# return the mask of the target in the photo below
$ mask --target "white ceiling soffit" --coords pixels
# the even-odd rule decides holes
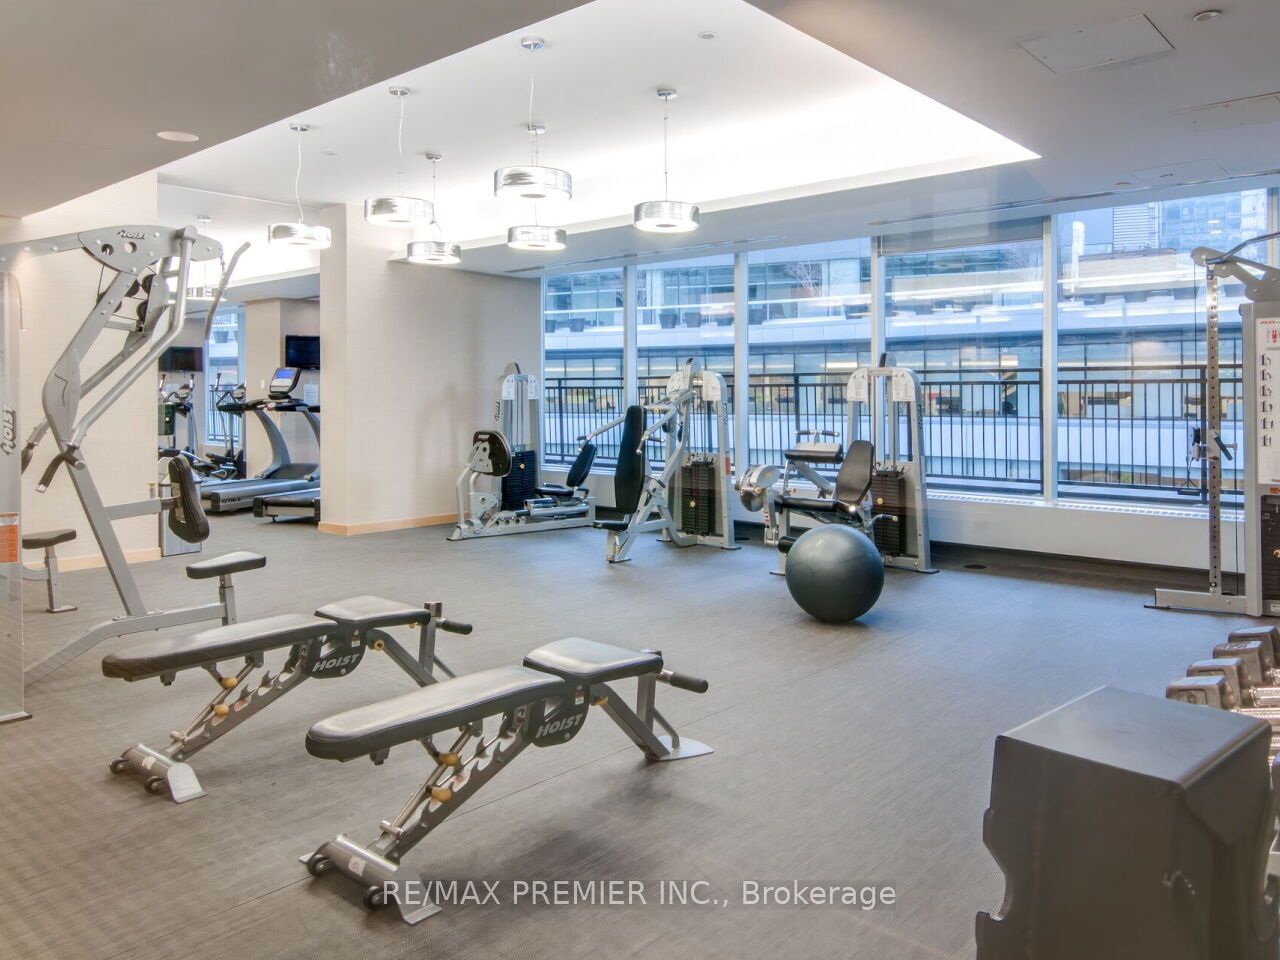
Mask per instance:
[[[529,21],[567,10],[582,0],[367,0],[361,4],[345,0],[111,0],[42,0],[0,4],[0,34],[6,41],[0,64],[0,88],[5,89],[0,157],[0,215],[24,216],[168,163],[177,158],[484,41]],[[162,130],[188,131],[201,136],[197,144],[165,142],[155,136]]]
[[[430,196],[430,167],[423,152],[440,152],[438,214],[447,239],[475,247],[497,242],[513,224],[532,221],[529,206],[494,199],[491,174],[498,165],[530,162],[526,122],[530,57],[517,42],[524,33],[541,35],[548,45],[537,55],[534,121],[546,125],[541,162],[566,168],[575,176],[573,201],[539,206],[540,222],[581,230],[630,225],[633,204],[662,196],[662,110],[655,89],[673,85],[680,95],[671,105],[671,198],[699,203],[705,213],[978,168],[1035,157],[1020,145],[739,0],[599,0],[394,78],[414,91],[405,101],[406,193]],[[349,202],[396,190],[396,102],[381,83],[297,115],[314,128],[304,136],[303,201],[316,205]],[[166,183],[283,201],[293,197],[295,136],[280,122],[162,167]],[[707,29],[718,34],[712,41],[698,38]]]

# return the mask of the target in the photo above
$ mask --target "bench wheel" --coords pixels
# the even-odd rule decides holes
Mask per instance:
[[[149,777],[145,783],[145,788],[149,793],[158,794],[162,792],[165,788],[166,782],[163,777]]]
[[[127,766],[127,761],[123,757],[112,759],[109,765],[110,772],[117,775],[123,773]]]
[[[362,903],[365,908],[371,911],[377,911],[386,907],[388,902],[384,889],[379,886],[371,886],[366,889],[362,898]]]
[[[329,871],[331,864],[329,858],[319,854],[315,854],[307,860],[306,867],[309,873],[313,876],[320,876]]]

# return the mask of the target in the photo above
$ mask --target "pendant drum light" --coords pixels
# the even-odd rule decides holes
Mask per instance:
[[[533,122],[534,86],[534,64],[537,51],[544,48],[545,42],[542,38],[529,36],[520,41],[522,47],[530,52],[530,78],[527,128],[532,138],[532,164],[501,167],[494,172],[494,193],[498,198],[537,201],[569,200],[572,196],[572,176],[563,169],[539,165],[538,136],[546,129]]]
[[[699,208],[694,204],[669,200],[668,128],[669,122],[669,102],[677,97],[677,92],[670,88],[660,88],[656,94],[663,102],[663,159],[664,199],[644,202],[635,205],[633,224],[637,230],[655,233],[685,233],[695,231],[699,224]]]
[[[298,210],[298,220],[294,222],[275,223],[268,225],[268,245],[320,250],[329,248],[331,244],[331,230],[321,225],[306,225],[301,203],[299,190],[302,165],[302,135],[310,130],[309,124],[295,122],[288,125],[297,136],[297,159],[295,177],[295,200]]]
[[[461,248],[459,244],[448,242],[439,238],[443,232],[437,218],[433,217],[432,224],[436,230],[437,238],[432,240],[420,240],[409,242],[405,259],[414,264],[437,265],[456,264],[461,262]],[[432,164],[432,198],[431,205],[433,212],[437,209],[437,181],[436,174],[437,164],[443,158],[437,153],[426,153],[426,157]]]
[[[433,221],[434,212],[430,203],[423,199],[404,195],[403,184],[403,147],[404,103],[411,90],[404,86],[391,86],[388,91],[399,102],[399,117],[397,141],[398,157],[398,171],[397,194],[372,197],[365,200],[364,211],[365,220],[370,224],[399,227],[428,225]]]

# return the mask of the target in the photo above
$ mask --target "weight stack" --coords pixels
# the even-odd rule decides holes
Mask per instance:
[[[1263,605],[1263,614],[1267,616],[1280,616],[1280,497],[1267,495],[1261,499],[1261,590]]]
[[[535,450],[528,449],[512,453],[511,469],[507,476],[502,478],[502,509],[507,510],[523,509],[526,501],[536,496],[537,476],[537,459]]]
[[[882,521],[874,525],[874,542],[880,553],[887,556],[902,556],[906,554],[907,538],[906,519],[907,515],[906,496],[906,478],[901,470],[877,470],[873,478],[871,489],[874,516],[887,515],[896,517],[897,521]]]
[[[679,492],[681,527],[682,532],[702,536],[715,535],[715,518],[717,503],[718,476],[715,463],[707,460],[692,460],[681,467]]]
[[[996,738],[990,805],[984,817],[984,841],[1006,879],[1002,915],[977,914],[977,960],[1274,960],[1280,955],[1276,898],[1280,882],[1264,875],[1277,821],[1268,769],[1269,724],[1256,718],[1104,687]]]

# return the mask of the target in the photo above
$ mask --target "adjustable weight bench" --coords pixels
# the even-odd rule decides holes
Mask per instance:
[[[429,603],[419,607],[371,596],[359,596],[321,607],[314,615],[288,614],[226,625],[182,637],[154,639],[105,656],[101,665],[105,676],[130,681],[157,677],[167,686],[181,670],[204,669],[220,687],[218,692],[184,728],[170,733],[170,743],[160,751],[137,743],[109,764],[113,773],[130,772],[142,777],[147,790],[156,794],[165,789],[178,804],[205,795],[188,759],[309,678],[324,679],[346,676],[359,665],[367,649],[385,653],[420,686],[436,683],[435,668],[450,678],[454,675],[435,654],[436,630],[469,635],[471,626],[441,619],[441,603]],[[418,626],[419,646],[416,658],[386,631],[394,626]],[[287,649],[286,661],[274,675],[266,666],[266,654]],[[243,659],[243,666],[233,673],[219,672],[219,663]],[[248,679],[256,671],[262,671],[255,682]]]
[[[348,711],[313,725],[306,738],[307,751],[316,757],[346,761],[367,755],[379,765],[395,746],[417,741],[427,750],[430,767],[429,775],[393,819],[381,822],[379,836],[365,847],[340,834],[301,860],[314,877],[334,870],[364,886],[363,905],[374,910],[395,902],[403,919],[411,925],[441,910],[428,899],[416,900],[404,883],[418,881],[418,871],[401,866],[401,858],[530,744],[542,747],[568,742],[581,730],[591,705],[600,706],[651,761],[667,761],[712,753],[710,746],[682,738],[653,705],[658,681],[698,693],[707,691],[707,681],[666,671],[660,652],[632,650],[573,637],[542,646],[525,656],[522,666],[508,666],[459,677],[376,704]],[[633,710],[609,687],[609,681],[637,677],[637,702]],[[432,741],[435,735],[456,730],[452,743],[443,750]],[[496,730],[486,738],[484,726],[496,718]],[[655,734],[655,723],[667,733]]]

